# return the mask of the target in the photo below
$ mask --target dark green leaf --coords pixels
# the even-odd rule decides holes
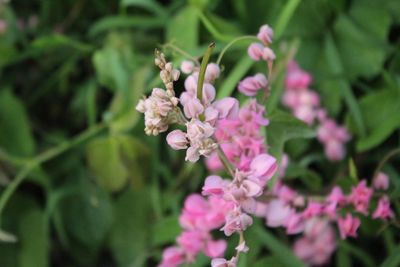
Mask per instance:
[[[196,48],[198,44],[198,29],[199,25],[198,10],[194,7],[188,6],[178,12],[169,22],[167,26],[167,42],[174,42],[176,45],[185,50],[192,50]]]

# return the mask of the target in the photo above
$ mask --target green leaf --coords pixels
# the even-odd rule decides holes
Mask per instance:
[[[284,266],[276,256],[267,256],[269,257],[265,257],[257,261],[256,262],[254,265],[251,266],[255,267],[264,267],[269,266],[278,267],[282,267]]]
[[[110,233],[110,240],[109,242],[111,251],[119,266],[144,266],[144,261],[147,257],[150,231],[149,224],[149,193],[145,190],[137,191],[127,190],[114,202],[114,210],[115,220]]]
[[[364,251],[360,248],[349,243],[345,241],[340,241],[339,244],[340,249],[342,249],[350,254],[351,254],[357,258],[362,262],[363,262],[363,266],[369,267],[373,267],[376,266],[373,259],[368,253]]]
[[[12,155],[23,156],[29,156],[33,155],[35,149],[35,145],[31,130],[29,119],[22,102],[17,97],[13,95],[11,91],[2,89],[0,92],[0,148],[5,150]]]
[[[19,240],[21,249],[20,250],[18,258],[19,258],[19,267],[43,266],[44,267],[49,266],[49,239],[46,218],[44,214],[40,209],[34,209],[30,210],[23,215],[19,223]]]
[[[152,12],[161,17],[166,17],[167,14],[162,5],[160,5],[157,1],[151,0],[123,0],[120,2],[121,6],[134,6],[144,8]]]
[[[192,50],[196,48],[198,44],[198,32],[199,24],[198,11],[196,7],[188,6],[179,11],[169,22],[167,25],[167,38],[168,42],[173,42],[179,47],[185,50]]]
[[[395,114],[400,114],[400,93],[398,90],[384,89],[369,94],[359,100],[361,112],[365,120],[367,135],[358,139],[356,146],[357,150],[361,152],[371,149],[379,145],[397,129],[400,127],[400,117]],[[353,122],[349,117],[347,123],[351,126]],[[357,135],[357,132],[352,129]]]
[[[128,177],[128,172],[126,168],[121,160],[120,149],[120,143],[117,137],[113,136],[109,136],[107,137],[101,137],[93,140],[87,144],[86,150],[86,154],[89,166],[93,172],[96,178],[96,181],[104,188],[110,191],[115,191],[119,190],[126,184]]]
[[[350,177],[354,180],[356,181],[354,182],[358,182],[358,174],[356,166],[353,159],[351,157],[349,160],[349,171]]]
[[[179,221],[177,216],[171,216],[164,218],[157,222],[154,226],[152,238],[154,240],[152,241],[154,245],[161,245],[174,242],[174,241],[181,231],[181,229],[179,225]]]
[[[115,16],[104,17],[100,19],[94,23],[89,30],[89,36],[95,36],[106,31],[118,29],[123,28],[141,28],[145,29],[156,28],[160,28],[164,26],[165,20],[159,17],[139,16],[130,17],[121,15]]]
[[[139,100],[142,96],[147,83],[148,78],[151,72],[149,65],[137,70],[133,75],[129,84],[129,88],[124,91],[120,91],[116,93],[113,100],[111,104],[110,110],[117,118],[112,121],[110,126],[112,131],[115,133],[119,133],[129,131],[135,126],[138,121],[140,113],[134,108],[137,104]]]
[[[306,265],[293,254],[292,250],[275,237],[266,229],[259,227],[257,230],[260,240],[282,264],[283,266],[290,267],[305,267]]]
[[[92,60],[96,70],[96,75],[100,84],[108,88],[108,89],[122,91],[128,90],[130,78],[133,72],[134,64],[134,59],[132,49],[130,46],[131,41],[129,36],[112,32],[108,36],[107,41],[104,47],[94,53]]]
[[[283,111],[276,110],[268,116],[270,123],[267,127],[267,135],[268,145],[270,148],[270,153],[278,158],[281,156],[285,142],[291,139],[300,138],[310,138],[315,137],[315,131],[306,124],[293,116]]]
[[[393,251],[384,261],[380,266],[381,267],[395,267],[399,266],[400,262],[400,246],[397,246]]]
[[[94,49],[93,48],[92,46],[81,42],[64,35],[57,34],[54,34],[50,35],[46,35],[42,37],[40,37],[34,40],[31,44],[31,49],[35,49],[37,51],[35,52],[42,51],[47,51],[51,49],[56,49],[60,48],[69,47],[76,49],[82,52],[90,52]]]

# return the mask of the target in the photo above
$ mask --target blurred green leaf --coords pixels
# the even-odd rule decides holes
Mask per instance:
[[[110,191],[115,191],[119,190],[126,184],[128,177],[128,172],[121,160],[120,149],[120,143],[117,137],[113,136],[107,137],[101,137],[93,140],[87,144],[86,153],[87,158],[89,166],[93,171],[97,181],[101,186]]]
[[[281,263],[281,261],[275,256],[267,256],[269,257],[265,257],[257,261],[256,262],[254,265],[251,266],[255,267],[265,267],[270,266],[277,267],[281,267],[286,266]]]
[[[134,60],[132,48],[130,45],[131,41],[128,35],[120,34],[112,32],[108,35],[106,43],[104,47],[94,53],[92,60],[96,70],[97,78],[100,84],[112,90],[124,91],[128,90],[130,78],[133,72],[134,64]]]
[[[152,12],[161,17],[166,17],[166,12],[162,5],[160,5],[157,1],[151,0],[123,0],[119,3],[121,3],[121,6],[132,6],[144,8]]]
[[[281,262],[283,266],[290,267],[305,267],[306,265],[293,254],[292,250],[275,237],[266,229],[259,227],[257,230],[260,240],[275,256]]]
[[[356,147],[358,151],[362,152],[375,147],[383,142],[394,131],[400,127],[400,116],[396,116],[395,114],[400,114],[400,93],[398,90],[384,89],[369,94],[362,98],[359,101],[362,114],[365,119],[367,134],[365,137],[360,137],[357,141]],[[351,118],[348,118],[348,122],[350,129],[357,134],[360,134],[351,127],[353,125]]]
[[[114,204],[114,212],[115,220],[111,230],[109,243],[111,251],[119,266],[123,267],[132,266],[144,266],[144,261],[147,257],[148,251],[150,228],[151,224],[149,221],[149,205],[150,201],[148,192],[146,190],[136,191],[129,189],[120,196],[117,199]]]
[[[44,267],[49,266],[49,243],[48,232],[46,218],[43,212],[38,209],[32,209],[25,213],[22,217],[19,223],[19,240],[21,249],[18,257],[19,259],[19,267],[43,266]]]
[[[30,123],[24,105],[17,97],[13,95],[11,91],[2,89],[0,92],[0,147],[12,155],[23,156],[29,156],[33,155],[35,149],[35,145],[31,130]]]
[[[171,216],[164,218],[157,222],[154,226],[153,233],[152,238],[153,236],[153,241],[152,241],[154,245],[161,245],[174,242],[174,241],[181,231],[181,226],[180,228],[178,217],[176,216]]]
[[[198,41],[199,35],[199,24],[198,11],[196,7],[188,6],[178,12],[172,19],[167,22],[167,36],[166,38],[168,42],[172,42],[179,47],[185,50],[191,51],[197,47],[199,40]]]
[[[310,138],[315,137],[315,131],[306,124],[293,116],[283,111],[276,110],[268,116],[270,123],[267,127],[267,135],[268,145],[270,148],[270,153],[276,157],[280,158],[285,142],[291,139],[300,138]]]
[[[400,246],[397,246],[389,256],[384,260],[380,266],[381,267],[395,267],[399,266],[400,262]]]

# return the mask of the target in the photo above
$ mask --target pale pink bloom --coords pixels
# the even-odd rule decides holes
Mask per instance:
[[[213,175],[206,177],[204,185],[202,189],[202,194],[205,195],[215,195],[222,196],[224,192],[224,190],[229,182],[225,180],[223,180],[220,176],[214,175]]]
[[[304,218],[309,218],[314,217],[321,214],[323,210],[323,205],[320,203],[312,201],[311,200],[308,204],[307,208],[304,210],[302,214]]]
[[[254,76],[250,76],[239,82],[238,86],[238,90],[242,93],[247,96],[255,96],[259,90],[264,88],[268,85],[268,81],[264,74],[259,73]]]
[[[193,72],[195,66],[193,62],[188,60],[184,60],[184,62],[183,60],[180,67],[182,72],[186,74],[189,74]]]
[[[315,114],[316,115],[313,107],[308,105],[300,105],[295,108],[293,113],[295,117],[296,117],[302,121],[303,121],[309,125],[311,125],[313,122],[315,118]]]
[[[205,81],[208,82],[212,83],[213,82],[218,78],[220,74],[220,70],[219,66],[215,63],[209,63],[207,66],[205,74]]]
[[[183,250],[181,248],[177,247],[173,246],[175,247],[169,247],[164,250],[162,257],[162,262],[157,266],[160,267],[176,267],[181,264],[184,263],[185,257]]]
[[[211,240],[207,241],[204,251],[204,253],[207,257],[211,258],[222,257],[227,247],[227,243],[225,240],[221,239],[222,240]]]
[[[305,231],[303,237],[299,238],[294,244],[293,248],[296,255],[307,264],[320,266],[328,263],[330,258],[336,247],[336,241],[334,232],[331,226],[327,222],[326,220],[318,219],[314,219],[307,222]]]
[[[187,136],[191,142],[193,142],[202,141],[203,139],[211,137],[214,133],[215,129],[209,123],[198,121],[200,120],[191,120],[187,125]]]
[[[242,213],[239,209],[233,209],[226,217],[226,222],[224,226],[220,229],[225,232],[223,233],[227,236],[229,236],[236,232],[242,231],[246,230],[248,226],[250,226],[253,222],[252,218],[248,215],[246,213]]]
[[[186,135],[183,131],[179,130],[175,130],[173,131],[172,131],[168,134],[166,139],[168,144],[174,149],[177,150],[182,149],[186,149],[188,144],[188,140],[186,139]]]
[[[351,193],[348,198],[348,201],[353,204],[356,210],[357,211],[365,215],[369,214],[368,213],[368,209],[369,203],[373,193],[373,190],[367,187],[366,185],[366,181],[362,179],[356,187],[352,187],[352,189]]]
[[[205,117],[205,122],[207,122],[211,124],[213,126],[215,126],[216,121],[217,122],[219,114],[219,111],[213,107],[212,106],[208,106],[210,107],[207,107],[204,113]]]
[[[268,26],[270,25],[264,25],[262,26],[261,26],[257,35],[257,38],[261,40],[264,44],[268,44],[272,43],[273,35],[273,31],[271,27]]]
[[[263,60],[267,61],[271,61],[275,60],[276,57],[275,54],[272,49],[268,47],[264,47],[263,49],[262,56]]]
[[[264,49],[263,45],[262,45],[258,43],[252,43],[248,48],[248,55],[254,60],[259,61],[263,56],[263,49]]]
[[[256,203],[255,212],[254,210],[254,215],[258,217],[265,217],[266,211],[267,213],[268,204],[267,204],[263,202],[257,201]]]
[[[276,195],[277,195],[279,199],[284,201],[287,203],[291,202],[295,199],[297,195],[295,191],[289,187],[285,185],[281,185],[276,191]]]
[[[282,156],[281,161],[279,167],[278,173],[280,178],[283,178],[285,174],[287,168],[289,164],[289,157],[285,152]]]
[[[325,144],[325,153],[328,159],[334,161],[340,160],[344,158],[345,154],[345,149],[343,143],[342,143],[339,141],[332,139],[334,140],[330,140],[326,143]]]
[[[379,172],[375,178],[373,180],[373,186],[375,189],[382,190],[387,190],[389,186],[389,178],[385,173],[381,172]]]
[[[216,101],[213,103],[213,107],[219,111],[219,118],[222,119],[226,118],[227,119],[233,119],[237,118],[239,110],[239,104],[238,100],[232,97],[226,97]]]
[[[245,253],[249,251],[249,249],[245,242],[246,241],[242,241],[239,245],[235,247],[235,250],[238,252],[243,252]]]
[[[216,91],[213,85],[209,83],[205,83],[203,84],[202,97],[202,101],[204,105],[208,105],[214,100],[216,95]],[[197,90],[196,91],[197,93]]]
[[[293,61],[291,62],[290,62],[288,67],[288,71],[285,78],[285,84],[286,88],[293,89],[303,89],[308,88],[311,82],[312,82],[312,78],[310,74],[300,69],[298,65]]]
[[[194,230],[196,231],[185,231],[180,234],[177,238],[177,242],[179,245],[185,252],[189,259],[187,260],[192,261],[197,254],[201,251],[202,251],[205,246],[205,242],[208,237],[206,232],[200,231]]]
[[[337,221],[340,232],[340,235],[341,239],[346,239],[347,236],[353,237],[357,237],[357,233],[356,232],[358,228],[360,225],[360,221],[357,217],[353,217],[350,213],[347,213],[345,218],[339,217]]]
[[[185,79],[184,86],[186,90],[187,91],[192,93],[192,95],[195,95],[197,90],[198,73],[190,75]]]
[[[264,153],[257,156],[253,159],[250,165],[251,176],[249,176],[250,178],[259,179],[262,185],[265,185],[266,182],[273,177],[277,169],[277,163],[276,159],[272,156]]]
[[[268,205],[266,215],[265,214],[266,220],[266,224],[271,227],[277,227],[282,226],[286,223],[287,219],[291,216],[293,211],[290,207],[289,205],[285,204],[286,203],[281,200],[277,199],[273,199]]]
[[[303,231],[304,229],[304,221],[303,217],[299,214],[293,211],[288,217],[285,222],[284,227],[285,225],[287,234],[297,234]]]
[[[379,218],[384,220],[395,217],[394,216],[394,214],[390,207],[390,202],[387,196],[385,195],[379,199],[378,205],[372,216],[372,217],[376,219]]]
[[[329,202],[341,203],[342,205],[345,201],[345,196],[344,196],[342,191],[340,187],[338,186],[334,186],[332,189],[331,193],[328,195],[327,200]]]
[[[198,99],[194,97],[192,98],[191,98],[185,103],[184,108],[184,112],[186,117],[191,118],[196,118],[201,114],[203,113],[204,109],[204,108],[199,99]]]
[[[226,259],[222,258],[218,258],[212,259],[211,263],[211,267],[236,267],[237,265],[237,260],[234,256],[231,260],[227,261]]]

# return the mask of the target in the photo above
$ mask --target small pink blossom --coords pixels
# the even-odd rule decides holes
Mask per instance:
[[[189,99],[188,100],[184,106],[184,112],[186,117],[189,118],[197,118],[204,110],[204,108],[199,99],[198,99],[194,97]]]
[[[368,213],[368,209],[369,203],[373,193],[373,190],[367,187],[366,185],[366,181],[362,179],[357,186],[353,187],[350,196],[348,197],[348,201],[353,204],[356,210],[357,211],[365,215],[369,214]]]
[[[204,185],[202,189],[202,194],[205,195],[213,195],[222,196],[224,192],[224,190],[229,182],[224,180],[220,177],[216,175],[211,175],[206,178]]]
[[[261,26],[257,35],[257,38],[261,40],[264,44],[268,44],[272,43],[273,35],[273,31],[271,27],[268,26],[270,25],[264,25],[262,26]]]
[[[182,249],[178,247],[169,247],[164,250],[162,258],[162,262],[157,266],[160,267],[176,267],[181,264],[184,263],[184,253]]]
[[[168,144],[175,150],[186,149],[188,144],[188,140],[186,139],[186,135],[183,131],[179,130],[175,130],[173,131],[172,131],[168,134],[166,139]]]
[[[379,199],[378,205],[372,216],[373,218],[377,219],[379,218],[384,220],[395,217],[394,216],[394,214],[390,207],[390,202],[387,196],[385,195]]]
[[[254,76],[248,77],[238,83],[238,90],[242,93],[247,96],[255,96],[259,90],[264,88],[268,85],[268,81],[264,74],[259,73]]]
[[[209,63],[207,66],[205,74],[205,81],[207,82],[211,82],[211,83],[215,81],[220,75],[220,70],[219,66],[215,63]]]
[[[231,260],[227,261],[226,259],[222,258],[216,258],[211,261],[211,267],[236,267],[237,265],[237,260],[234,256]]]
[[[227,236],[229,236],[236,232],[242,231],[246,230],[248,226],[250,226],[253,222],[252,218],[248,215],[246,213],[242,213],[239,209],[233,209],[227,216],[225,225],[220,229],[225,232],[223,233]]]
[[[277,169],[277,163],[276,159],[272,156],[264,153],[257,156],[253,159],[250,165],[251,176],[260,180],[262,185],[264,185],[275,173]]]
[[[186,74],[189,74],[193,72],[195,66],[193,62],[188,60],[184,60],[184,62],[183,60],[180,67],[182,72]]]
[[[381,172],[379,172],[375,178],[374,178],[372,183],[374,188],[380,190],[387,190],[389,186],[389,178],[385,173]]]
[[[307,208],[303,211],[303,214],[304,218],[309,218],[314,217],[321,214],[323,210],[323,205],[320,203],[312,201],[311,200],[308,204]]]
[[[264,47],[263,49],[262,56],[263,60],[268,61],[274,61],[276,57],[275,54],[272,49],[268,47]]]
[[[226,97],[216,101],[213,103],[213,107],[219,111],[219,118],[222,119],[226,118],[229,119],[233,119],[237,118],[239,110],[239,103],[237,99],[230,97]]]
[[[266,215],[266,224],[271,227],[276,227],[283,226],[291,215],[293,211],[290,207],[290,206],[286,204],[282,201],[278,199],[273,199],[268,205]]]
[[[211,258],[222,257],[227,247],[227,243],[225,240],[221,239],[222,240],[211,240],[207,241],[204,253],[205,253],[205,255]]]
[[[263,57],[263,52],[264,48],[261,44],[257,43],[252,43],[248,48],[248,54],[253,60],[258,61]]]
[[[347,236],[353,237],[357,237],[357,230],[360,225],[360,219],[356,218],[358,217],[354,217],[349,213],[347,213],[345,218],[339,217],[337,221],[339,227],[341,240],[342,239],[346,239]]]

